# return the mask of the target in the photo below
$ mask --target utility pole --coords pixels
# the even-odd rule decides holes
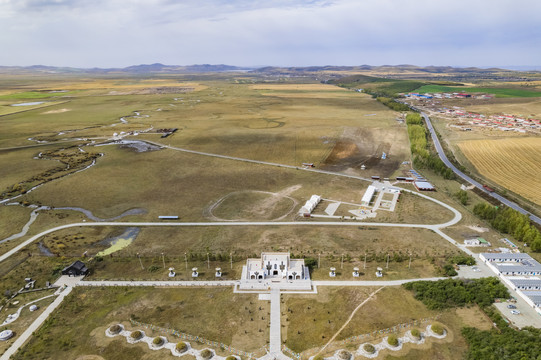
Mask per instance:
[[[366,269],[366,267],[367,255],[365,251],[364,264],[364,269]]]
[[[210,266],[209,253],[207,253],[207,261],[208,265],[207,268],[210,269]]]
[[[321,253],[319,253],[318,258],[318,270],[320,267],[320,261]]]
[[[139,253],[137,253],[137,256],[138,258],[142,269],[144,270],[144,267],[142,263],[141,258]]]
[[[185,252],[184,256],[185,254],[185,258],[186,270],[188,270],[187,259],[187,255]]]
[[[412,268],[411,267],[412,255],[410,251],[410,255],[408,269]]]
[[[389,262],[390,254],[388,254],[387,259],[387,263],[386,267],[388,270]]]
[[[341,269],[343,269],[343,260],[344,256],[342,253],[341,260]]]
[[[164,253],[163,252],[161,254],[162,256],[163,266],[165,270],[165,264]]]
[[[230,260],[231,270],[233,268],[232,253],[230,253]]]

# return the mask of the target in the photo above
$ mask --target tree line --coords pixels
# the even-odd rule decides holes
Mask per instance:
[[[378,96],[376,100],[395,111],[410,111],[410,109],[407,105],[397,102],[393,99],[388,97]]]
[[[534,226],[531,223],[527,216],[509,207],[497,207],[483,202],[475,205],[473,210],[474,214],[490,223],[493,228],[503,233],[511,235],[517,240],[528,244],[533,252],[541,252],[541,232]]]
[[[420,114],[416,113],[411,113],[406,116],[406,123],[408,127],[408,133],[410,141],[410,146],[413,157],[413,164],[418,167],[431,169],[446,179],[454,179],[455,176],[452,170],[445,165],[441,159],[429,151],[427,136],[428,134],[423,122]]]
[[[469,360],[495,360],[506,359],[513,360],[536,359],[541,359],[541,330],[533,327],[526,327],[520,330],[514,330],[493,307],[483,309],[497,327],[490,330],[482,330],[472,327],[466,327],[462,329],[462,334],[470,346],[465,358]]]
[[[434,310],[455,307],[461,307],[470,304],[477,304],[482,307],[491,305],[496,298],[509,298],[509,294],[507,289],[496,277],[491,277],[472,280],[460,279],[448,279],[436,281],[420,281],[403,284],[406,289],[414,292],[414,297],[424,303],[430,309]]]

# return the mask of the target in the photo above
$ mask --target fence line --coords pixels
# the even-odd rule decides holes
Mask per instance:
[[[297,353],[290,349],[285,345],[282,345],[282,351],[285,352],[289,353],[291,355],[295,358],[299,360],[301,359],[301,354]]]

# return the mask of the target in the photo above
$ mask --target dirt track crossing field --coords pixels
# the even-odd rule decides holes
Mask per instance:
[[[514,138],[494,140],[476,140],[459,143],[459,147],[465,155],[481,174],[494,181],[504,187],[529,199],[537,204],[541,204],[541,179],[538,174],[541,174],[541,163],[539,160],[541,156],[541,138],[535,138]]]

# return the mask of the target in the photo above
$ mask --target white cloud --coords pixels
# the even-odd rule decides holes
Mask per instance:
[[[162,62],[170,64],[223,63],[242,65],[266,64],[273,65],[363,64],[402,63],[458,65],[530,64],[541,56],[541,2],[531,0],[503,1],[476,1],[456,0],[452,2],[397,0],[362,1],[357,0],[319,1],[284,0],[266,1],[242,0],[238,1],[218,0],[203,1],[191,0],[97,0],[0,0],[0,22],[3,30],[0,34],[0,64],[13,65],[47,64],[93,67],[125,66],[140,63]]]

